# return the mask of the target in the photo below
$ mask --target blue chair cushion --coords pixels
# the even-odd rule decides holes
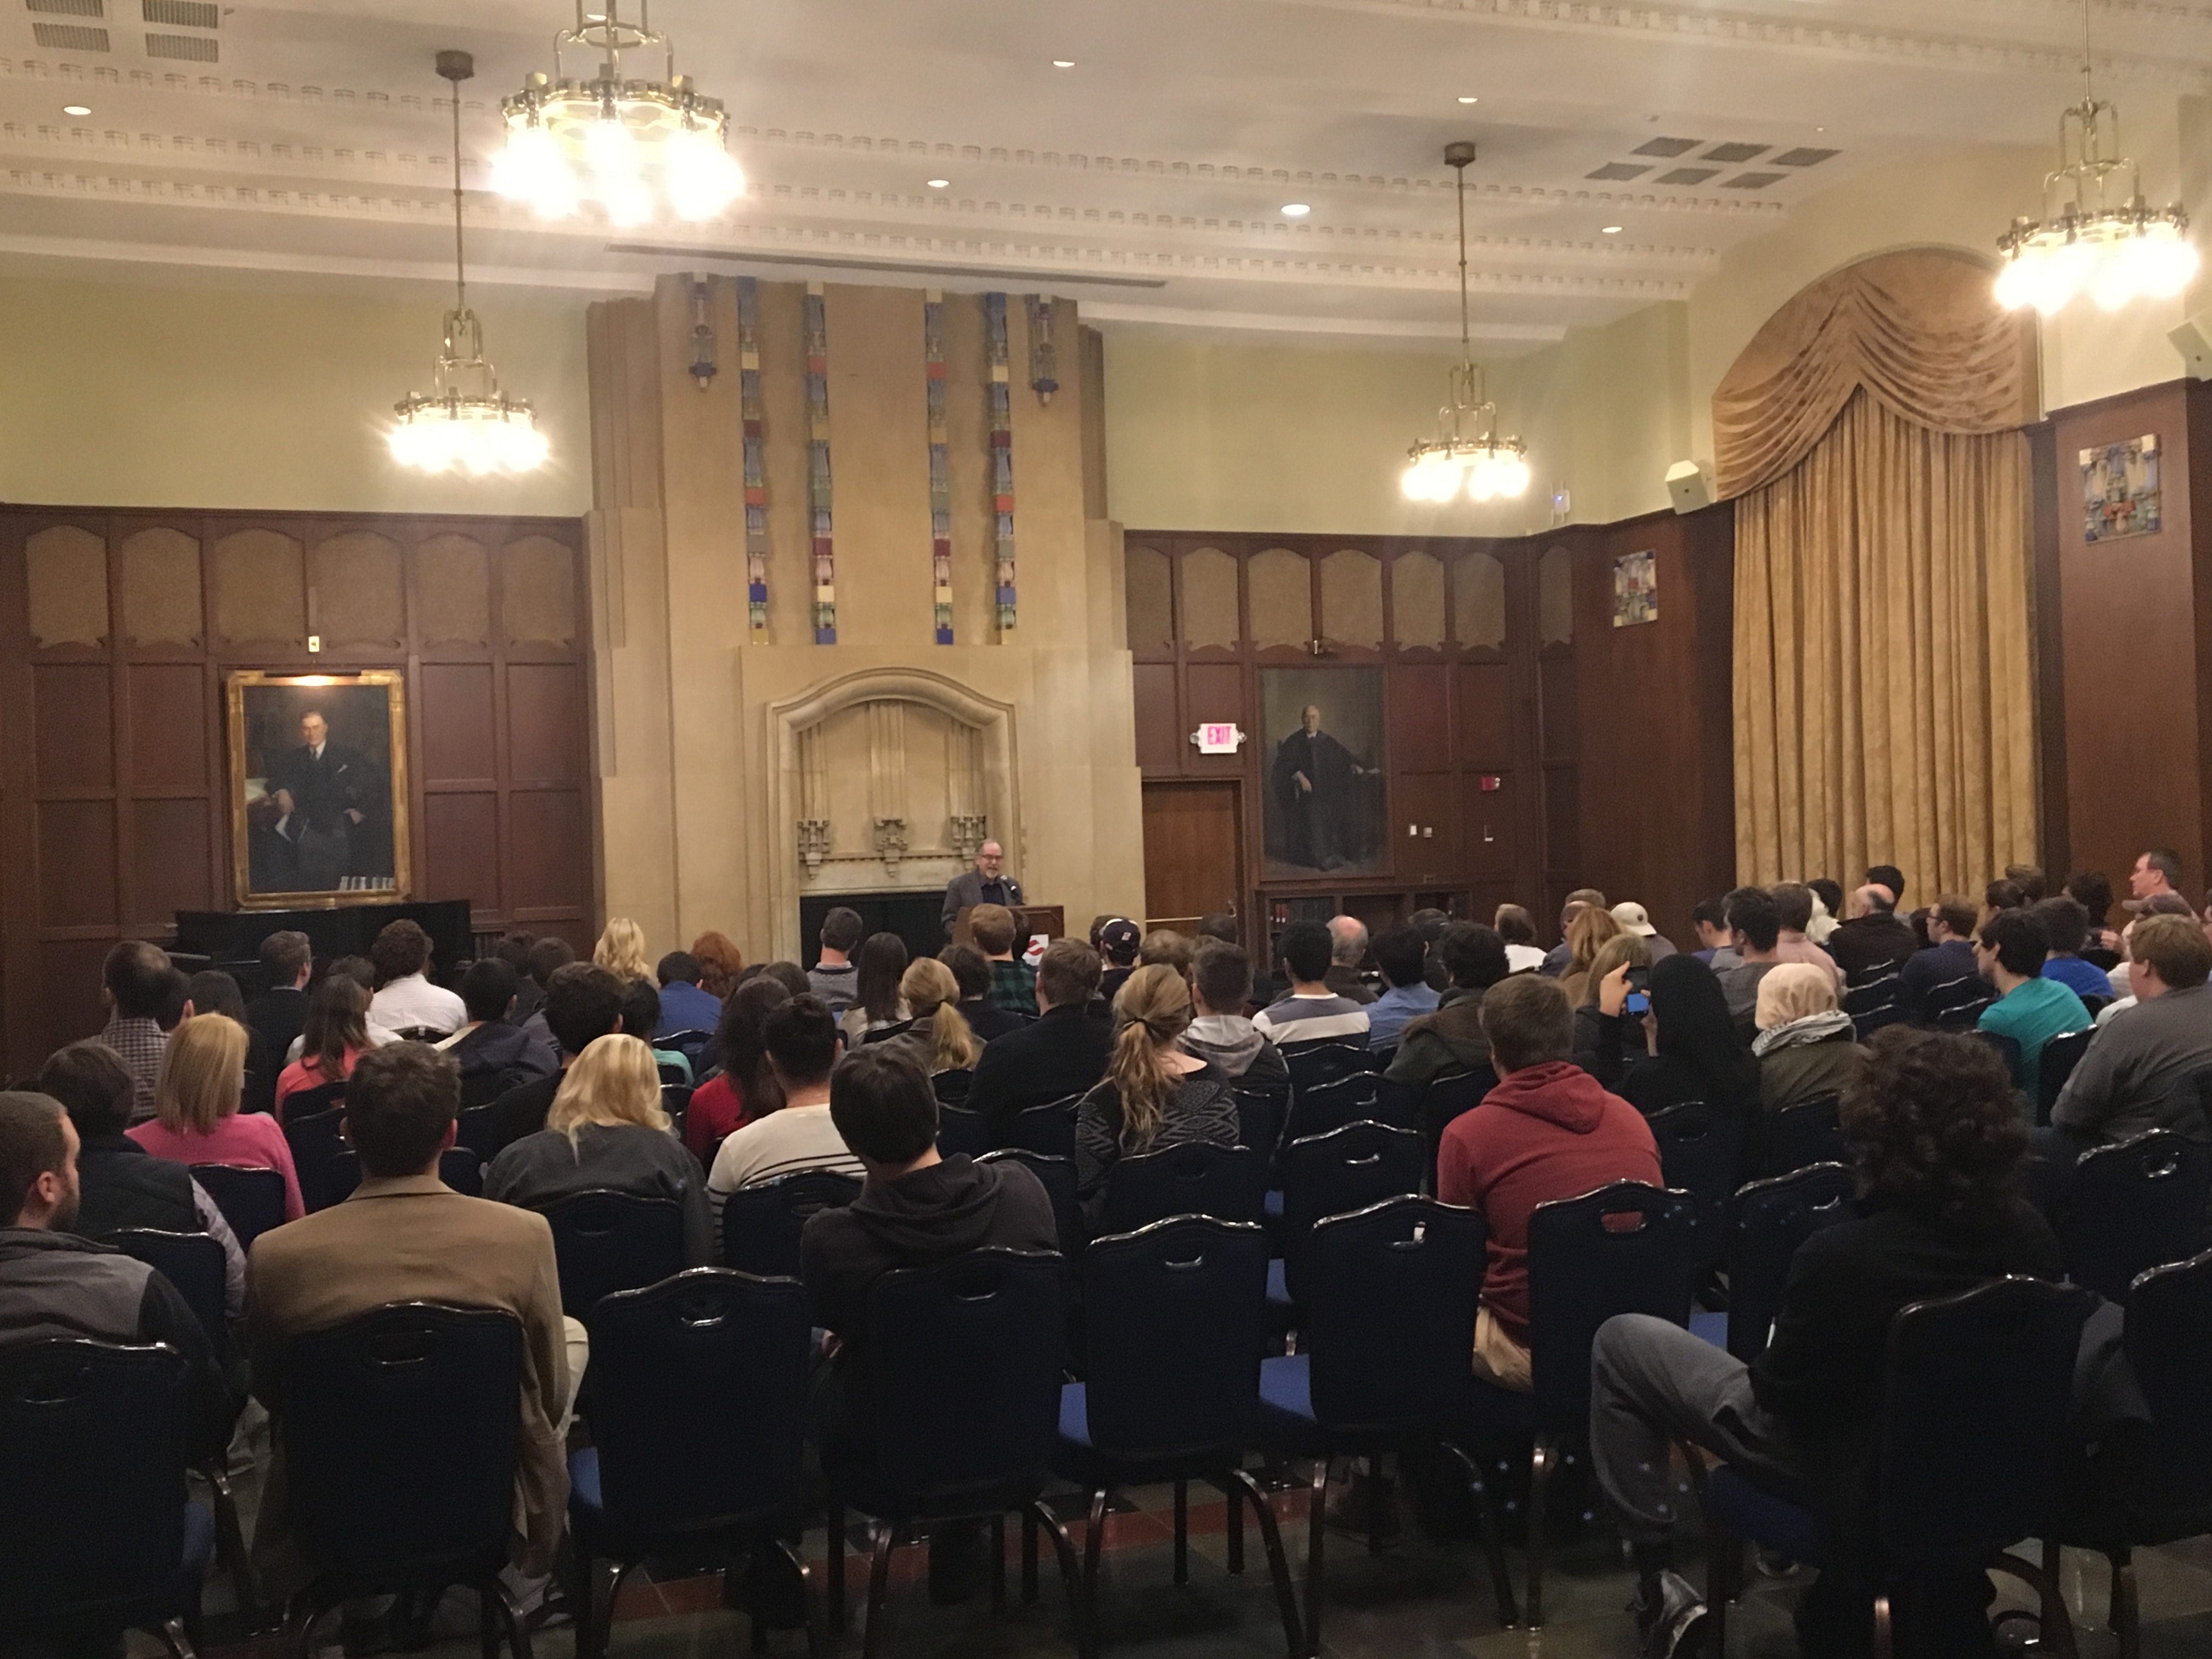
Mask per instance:
[[[188,1584],[196,1585],[204,1578],[215,1552],[215,1519],[210,1506],[187,1502],[185,1511],[182,1549],[180,1563],[181,1571]]]
[[[1698,1310],[1692,1313],[1688,1328],[1692,1334],[1712,1346],[1723,1349],[1727,1348],[1728,1316],[1725,1312],[1714,1312]]]
[[[1713,1469],[1706,1480],[1705,1500],[1709,1512],[1730,1531],[1796,1561],[1820,1566],[1822,1558],[1819,1523],[1814,1510],[1799,1502],[1760,1488],[1725,1464]]]
[[[1295,1455],[1321,1453],[1328,1449],[1328,1437],[1314,1416],[1311,1395],[1310,1354],[1301,1354],[1264,1358],[1261,1366],[1259,1437],[1270,1449]]]
[[[1270,1259],[1266,1285],[1266,1299],[1271,1309],[1287,1310],[1293,1306],[1287,1287],[1285,1262],[1281,1257]]]
[[[569,1459],[570,1500],[572,1507],[583,1509],[596,1516],[604,1511],[598,1448],[587,1447],[572,1453]]]
[[[1273,1189],[1266,1193],[1263,1200],[1263,1216],[1271,1220],[1280,1221],[1284,1215],[1284,1194],[1280,1189]]]
[[[1060,1395],[1058,1431],[1064,1449],[1072,1449],[1087,1452],[1093,1449],[1088,1425],[1086,1384],[1078,1382],[1063,1384]]]

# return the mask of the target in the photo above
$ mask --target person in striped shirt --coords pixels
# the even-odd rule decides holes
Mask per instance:
[[[1334,1041],[1364,1046],[1369,1041],[1370,1020],[1366,1007],[1331,990],[1325,981],[1332,962],[1332,937],[1328,927],[1317,921],[1298,921],[1285,927],[1279,944],[1279,956],[1292,988],[1289,993],[1255,1017],[1254,1025],[1278,1047],[1287,1048],[1314,1042]]]
[[[731,1194],[744,1186],[807,1170],[825,1168],[860,1178],[866,1169],[847,1146],[831,1118],[830,1079],[837,1057],[837,1023],[822,1000],[810,994],[793,998],[771,1011],[763,1021],[761,1036],[769,1065],[785,1099],[781,1107],[732,1133],[723,1142],[708,1177],[708,1195],[713,1211],[716,1245],[714,1260],[721,1261],[720,1232],[723,1206]]]

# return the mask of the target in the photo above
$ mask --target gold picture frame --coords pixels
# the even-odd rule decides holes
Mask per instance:
[[[325,674],[236,670],[225,678],[232,864],[235,901],[242,909],[327,908],[405,900],[413,896],[404,672],[392,669]],[[320,749],[311,748],[309,720],[322,720]]]

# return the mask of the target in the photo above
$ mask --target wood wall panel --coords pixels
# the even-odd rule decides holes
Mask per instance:
[[[472,898],[480,891],[497,890],[499,872],[498,794],[489,789],[478,793],[439,792],[427,795],[424,812],[425,842],[424,897],[429,899]]]
[[[1130,649],[1141,659],[1172,653],[1176,635],[1172,605],[1172,570],[1168,555],[1158,549],[1139,544],[1127,545],[1124,558],[1127,638]]]
[[[1461,779],[1460,822],[1461,827],[1460,852],[1470,878],[1475,882],[1511,880],[1515,873],[1516,831],[1521,810],[1514,773],[1470,773]],[[1484,789],[1483,783],[1491,777],[1497,780],[1496,788]]]
[[[1386,684],[1386,733],[1394,771],[1443,772],[1452,765],[1450,671],[1447,666],[1401,665],[1389,675]]]
[[[398,647],[404,646],[406,629],[402,548],[392,537],[369,531],[346,531],[319,541],[308,550],[307,568],[314,629],[332,644]]]
[[[1504,663],[1462,663],[1452,670],[1456,692],[1458,758],[1465,764],[1494,771],[1510,768],[1515,763],[1513,671]]]
[[[414,560],[418,623],[423,641],[433,645],[482,645],[489,642],[491,635],[489,555],[483,542],[475,537],[449,532],[427,538],[416,548]]]
[[[574,664],[532,664],[510,665],[507,672],[509,777],[516,783],[581,783],[586,771],[586,694],[583,671]]]
[[[112,942],[106,939],[59,939],[43,940],[26,954],[23,971],[15,976],[17,983],[36,988],[32,994],[17,999],[27,1005],[21,1013],[36,1029],[70,1034],[70,1037],[95,1035],[106,1023],[106,1014],[101,1000],[101,969]],[[10,1076],[31,1073],[44,1058],[44,1052],[9,1066]]]
[[[36,804],[38,921],[46,929],[99,928],[116,926],[116,843],[113,801],[104,800],[44,800]]]
[[[569,544],[544,536],[526,536],[505,545],[500,560],[502,633],[510,643],[544,643],[562,646],[574,645],[578,638],[578,590],[580,574],[575,551]]]
[[[1238,560],[1219,549],[1197,548],[1186,552],[1179,560],[1184,639],[1190,649],[1237,649],[1243,638],[1240,619]]]
[[[498,774],[497,739],[493,697],[494,670],[489,663],[426,665],[421,673],[422,774],[426,787],[467,783],[489,783]]]
[[[1392,780],[1388,838],[1394,874],[1401,882],[1437,884],[1458,881],[1462,876],[1458,832],[1461,821],[1457,781],[1450,773],[1400,774]]]
[[[514,791],[509,797],[507,884],[511,910],[519,920],[537,919],[542,913],[573,910],[575,893],[590,891],[591,842],[585,794],[580,790]]]
[[[111,789],[114,778],[109,670],[104,664],[46,664],[33,668],[33,711],[36,733],[35,757],[40,789]]]
[[[307,594],[304,551],[297,537],[273,528],[257,526],[232,532],[216,541],[212,555],[212,590],[216,635],[227,643],[249,643],[305,649],[307,629]]]
[[[1384,636],[1382,562],[1373,554],[1363,549],[1338,548],[1318,561],[1321,606],[1319,635],[1337,645],[1364,650],[1380,650]]]
[[[96,647],[105,641],[108,627],[106,547],[101,538],[81,526],[62,524],[31,534],[26,544],[29,630],[33,644],[40,648],[74,644]]]
[[[204,668],[198,664],[132,664],[126,669],[126,692],[131,715],[130,747],[131,775],[134,787],[208,792],[222,769],[210,761],[219,750],[210,721]]]
[[[132,875],[125,895],[125,925],[133,927],[168,923],[179,909],[222,908],[211,882],[210,817],[204,799],[135,799],[131,805]]]
[[[177,527],[163,525],[138,530],[121,538],[121,635],[130,646],[198,646],[202,641],[204,604],[200,542]]]
[[[1133,666],[1133,696],[1138,763],[1146,775],[1166,775],[1183,770],[1184,751],[1196,752],[1181,733],[1193,728],[1184,728],[1176,696],[1177,670],[1173,664],[1138,663]]]
[[[1417,550],[1400,556],[1391,562],[1391,640],[1400,649],[1442,647],[1447,638],[1447,604],[1443,561],[1437,556]]]

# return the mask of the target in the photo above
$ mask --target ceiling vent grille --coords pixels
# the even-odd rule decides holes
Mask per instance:
[[[201,37],[149,33],[145,35],[145,48],[149,57],[212,63],[219,60],[219,46],[216,40]]]
[[[1810,167],[1826,161],[1838,153],[1837,149],[1827,148],[1798,147],[1771,158],[1774,164],[1789,167]]]
[[[1731,142],[1716,145],[1703,155],[1699,160],[1733,164],[1747,161],[1766,151],[1771,146],[1761,143]]]
[[[1725,181],[1721,187],[1735,190],[1751,190],[1764,189],[1784,177],[1783,173],[1769,171],[1744,173]]]
[[[27,9],[33,13],[99,18],[104,16],[104,0],[26,0]]]
[[[1651,139],[1636,148],[1634,154],[1669,158],[1680,155],[1695,148],[1704,141],[1700,139],[1663,137]]]
[[[1684,186],[1701,184],[1716,176],[1721,169],[1717,167],[1685,167],[1673,169],[1660,176],[1655,182],[1666,185]]]
[[[220,6],[207,0],[142,0],[142,13],[144,22],[163,26],[216,30],[220,26]]]
[[[1648,164],[1636,164],[1613,162],[1605,165],[1586,175],[1589,179],[1621,181],[1636,179],[1650,170]]]
[[[37,22],[33,25],[36,45],[50,50],[106,52],[110,50],[109,33],[105,28],[79,25],[66,25]]]

